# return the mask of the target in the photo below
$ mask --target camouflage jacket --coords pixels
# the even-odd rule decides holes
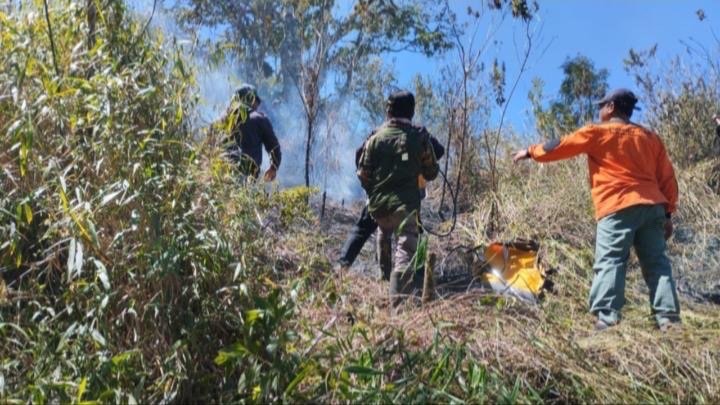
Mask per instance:
[[[366,143],[359,162],[358,176],[369,197],[368,208],[372,217],[381,217],[389,215],[401,208],[411,211],[420,208],[420,196],[417,179],[420,174],[427,180],[434,180],[437,176],[440,169],[426,128],[413,125],[409,120],[391,119],[378,128]]]

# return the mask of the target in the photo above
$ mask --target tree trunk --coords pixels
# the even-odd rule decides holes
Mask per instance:
[[[308,116],[307,119],[306,147],[305,156],[305,183],[306,187],[310,187],[310,163],[311,149],[313,129],[313,121],[312,117]]]
[[[448,126],[448,137],[445,150],[445,164],[444,171],[446,177],[447,175],[449,166],[450,156],[450,150],[455,120],[455,110],[454,106],[451,106],[449,119]],[[441,198],[438,210],[438,214],[443,221],[445,220],[443,212],[444,201],[446,193],[446,189],[448,181],[445,180],[443,181]]]
[[[87,21],[88,27],[87,50],[90,51],[95,46],[96,40],[96,32],[97,12],[97,8],[95,0],[87,0]]]

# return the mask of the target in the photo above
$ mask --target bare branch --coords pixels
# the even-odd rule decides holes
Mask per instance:
[[[51,50],[53,58],[53,63],[55,71],[57,76],[60,76],[60,71],[57,62],[57,55],[51,23],[49,13],[47,0],[43,0],[45,16],[48,29],[48,33],[51,46]]]

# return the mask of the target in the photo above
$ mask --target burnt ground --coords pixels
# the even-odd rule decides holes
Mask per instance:
[[[676,243],[670,245],[671,253],[670,258],[673,265],[673,270],[677,284],[679,293],[700,302],[709,302],[720,305],[720,236],[709,236],[698,233],[687,227],[677,226],[673,238]]]
[[[436,292],[441,297],[482,288],[472,275],[472,267],[479,265],[478,258],[474,253],[470,252],[472,246],[462,243],[457,230],[447,237],[433,239],[431,251],[437,254],[438,261],[433,273]],[[330,239],[329,248],[327,252],[329,260],[337,267],[337,262],[341,249],[353,226],[359,217],[363,207],[364,201],[358,201],[347,204],[340,204],[336,202],[326,201],[325,216],[320,220],[320,228]],[[368,240],[351,268],[351,272],[364,276],[376,279],[380,279],[380,272],[375,253],[378,231]],[[444,233],[442,227],[448,227],[436,213],[423,207],[422,218],[424,226],[437,233]],[[316,207],[320,212],[320,203]]]
[[[670,253],[679,293],[687,298],[697,302],[720,304],[720,270],[716,264],[720,262],[720,236],[710,241],[703,241],[708,247],[690,258],[686,255],[681,257],[675,252]],[[472,277],[472,269],[480,265],[481,258],[471,251],[472,247],[460,237],[457,229],[447,238],[433,238],[431,251],[437,253],[438,261],[434,273],[436,291],[441,297],[480,288],[479,283]],[[343,244],[363,207],[364,201],[358,201],[342,204],[328,199],[326,204],[324,217],[320,220],[320,230],[329,237],[327,255],[331,262],[336,265]],[[375,256],[377,231],[366,243],[351,269],[352,272],[369,278],[380,279],[379,268]],[[436,231],[447,229],[438,229],[443,220],[435,213],[423,207],[422,218],[425,226]],[[675,237],[679,245],[687,242],[695,237],[692,233],[679,227]],[[320,213],[320,202],[312,204]]]

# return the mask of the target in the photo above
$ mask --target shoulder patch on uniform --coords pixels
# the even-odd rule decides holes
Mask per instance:
[[[560,143],[560,139],[553,139],[548,141],[543,144],[543,149],[545,152],[549,152],[553,150],[558,147]]]

